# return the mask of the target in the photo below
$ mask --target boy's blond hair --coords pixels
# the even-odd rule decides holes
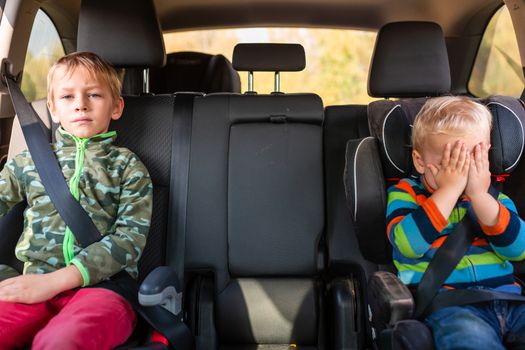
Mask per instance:
[[[121,94],[121,90],[122,84],[116,71],[113,67],[100,57],[94,53],[90,52],[75,52],[60,58],[49,70],[47,78],[47,93],[49,102],[53,100],[53,89],[56,72],[58,68],[63,67],[65,68],[65,74],[71,74],[76,69],[80,67],[85,69],[96,78],[101,80],[109,86],[113,100],[117,101]]]
[[[416,117],[414,123],[412,131],[412,141],[413,149],[421,152],[425,136],[432,134],[444,134],[456,136],[462,136],[469,133],[475,133],[486,132],[489,138],[492,125],[492,115],[485,106],[466,97],[458,96],[447,96],[429,99],[424,105]]]

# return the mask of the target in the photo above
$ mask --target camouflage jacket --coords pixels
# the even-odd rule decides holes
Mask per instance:
[[[152,184],[146,168],[136,155],[127,149],[114,146],[112,143],[116,135],[114,131],[88,138],[78,138],[59,128],[56,133],[57,141],[53,148],[71,192],[90,216],[95,225],[104,237],[99,241],[83,248],[78,245],[73,234],[66,225],[53,205],[44,188],[28,151],[24,151],[8,162],[0,173],[0,215],[5,215],[14,205],[26,199],[28,204],[24,214],[24,229],[15,251],[17,258],[24,262],[24,274],[39,273],[47,273],[74,263],[83,276],[84,286],[95,284],[124,269],[136,278],[138,272],[137,264],[145,245],[150,223],[152,207]],[[0,279],[5,278],[12,272],[4,266],[0,271]]]

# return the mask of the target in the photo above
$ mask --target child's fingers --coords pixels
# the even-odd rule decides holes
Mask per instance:
[[[449,163],[449,167],[456,168],[457,168],[458,164],[457,165],[461,152],[463,152],[464,146],[462,142],[461,141],[457,141],[451,151],[451,153]]]
[[[469,153],[468,153],[465,145],[463,143],[461,147],[462,148],[460,148],[456,164],[456,168],[460,169],[462,171],[465,169],[465,167],[464,169],[465,164],[469,158]]]
[[[482,155],[481,155],[483,163],[482,163],[484,168],[488,169],[489,167],[489,153],[490,145],[488,144],[482,143]]]
[[[451,145],[448,143],[447,142],[443,151],[443,155],[441,164],[446,167],[447,166],[449,165],[451,149]]]
[[[436,177],[439,171],[439,170],[436,166],[432,164],[428,164],[427,166],[429,169],[431,173],[434,178]]]
[[[465,174],[469,174],[471,170],[470,169],[472,168],[471,163],[472,156],[469,152],[465,152],[465,158],[463,162],[462,167],[460,168],[462,173]]]

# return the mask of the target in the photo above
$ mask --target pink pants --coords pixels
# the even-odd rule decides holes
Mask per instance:
[[[136,315],[132,307],[124,298],[112,291],[100,288],[83,288],[64,292],[45,302],[34,304],[28,304],[0,302],[0,350],[6,350],[32,344],[32,349],[111,349],[123,343],[132,333],[136,320]]]

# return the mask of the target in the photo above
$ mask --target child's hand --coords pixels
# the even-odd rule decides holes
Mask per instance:
[[[486,194],[490,185],[490,175],[488,153],[490,146],[482,142],[474,147],[473,152],[470,157],[471,158],[468,176],[468,181],[465,190],[465,194],[471,199],[481,194]]]
[[[0,283],[0,301],[13,302],[29,304],[33,304],[45,301],[50,299],[62,292],[68,290],[78,287],[82,285],[82,277],[79,271],[73,264],[53,272],[45,274],[35,274],[23,275],[7,279]]]
[[[8,279],[0,282],[0,299],[1,301],[31,304],[42,302],[54,297],[58,293],[55,287],[51,282],[49,276],[45,274],[33,274],[29,275],[23,275]]]
[[[427,165],[439,189],[452,192],[459,197],[463,192],[467,184],[469,169],[470,158],[465,145],[462,141],[457,141],[453,147],[447,143],[444,149],[441,163],[438,167],[434,164],[429,164]]]

